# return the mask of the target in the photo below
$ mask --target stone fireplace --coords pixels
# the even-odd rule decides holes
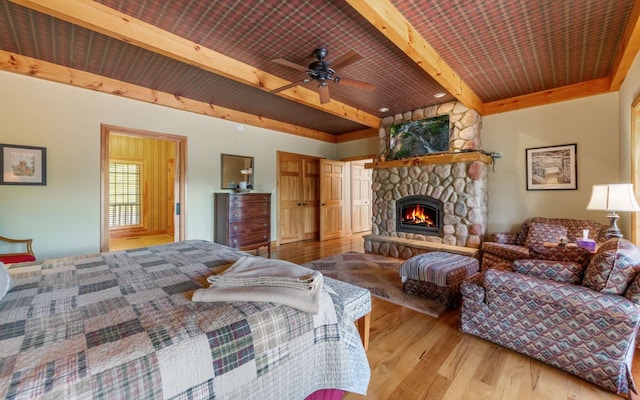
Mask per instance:
[[[488,172],[493,159],[481,150],[480,132],[481,116],[474,110],[468,108],[456,101],[428,108],[405,113],[383,119],[379,132],[379,158],[367,167],[372,168],[373,211],[372,234],[365,236],[365,251],[402,258],[408,258],[416,254],[441,249],[468,255],[476,255],[486,232],[488,216]],[[388,137],[391,124],[449,114],[451,128],[450,139],[450,149],[448,153],[433,154],[399,160],[384,160],[388,150]],[[412,205],[421,208],[417,214],[426,212],[427,216],[405,217],[405,212],[413,213],[416,209],[408,210]]]

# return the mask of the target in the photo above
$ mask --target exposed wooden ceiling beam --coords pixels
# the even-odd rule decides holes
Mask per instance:
[[[612,91],[610,78],[607,77],[565,86],[529,94],[492,102],[484,103],[483,107],[484,115],[494,114],[526,108],[584,97],[593,95],[606,93]]]
[[[288,84],[288,81],[251,66],[147,23],[90,0],[57,1],[45,0],[9,0],[15,3],[71,23],[100,33],[176,60],[254,87],[269,91]],[[277,95],[319,110],[374,128],[379,126],[380,118],[349,105],[334,100],[324,105],[320,104],[317,92],[301,87],[296,87],[277,93]]]
[[[387,0],[346,0],[350,5],[432,77],[450,93],[466,106],[474,109],[482,114],[483,103],[473,91],[451,68],[395,7]]]
[[[336,143],[341,143],[345,142],[371,138],[378,136],[378,129],[368,128],[366,129],[360,130],[347,133],[336,136]]]
[[[617,53],[613,63],[611,77],[611,89],[615,91],[619,90],[624,80],[627,75],[636,56],[640,50],[640,0],[635,0],[633,8],[629,20],[625,30],[621,46]]]
[[[262,117],[174,95],[170,93],[162,92],[98,75],[66,67],[40,60],[0,50],[0,70],[39,78],[114,95],[183,110],[236,122],[332,143],[336,143],[336,137],[331,134]]]

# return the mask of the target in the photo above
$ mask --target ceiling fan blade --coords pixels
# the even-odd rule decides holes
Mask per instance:
[[[318,89],[321,104],[325,104],[330,102],[330,98],[329,89],[328,85],[325,84],[324,86],[319,86],[319,91]]]
[[[376,89],[376,86],[373,84],[357,80],[346,78],[340,78],[338,84],[343,84],[346,86],[348,86],[356,88],[365,90],[372,91]]]
[[[273,59],[272,61],[281,65],[305,72],[309,69],[308,68],[294,63],[284,59],[279,58],[281,59]]]
[[[293,82],[289,84],[272,90],[271,89],[270,93],[277,93],[285,90],[296,86],[300,84],[300,82]],[[304,81],[303,82],[304,84]]]
[[[332,69],[338,70],[351,64],[362,59],[362,56],[352,50],[350,50],[334,61],[330,64]]]

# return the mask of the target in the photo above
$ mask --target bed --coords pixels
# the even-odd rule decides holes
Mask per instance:
[[[323,287],[324,305],[316,316],[274,303],[243,302],[223,303],[195,303],[190,298],[195,290],[208,286],[206,278],[218,268],[248,254],[221,245],[199,239],[144,248],[14,264],[8,269],[17,286],[0,301],[0,399],[90,399],[275,399],[328,399],[340,397],[343,390],[365,395],[370,376],[370,369],[354,320],[370,310],[370,294],[346,301],[353,286],[327,278]]]

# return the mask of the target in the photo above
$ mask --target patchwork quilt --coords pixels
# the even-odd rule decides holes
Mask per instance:
[[[218,269],[248,254],[208,241],[191,240],[152,247],[18,264],[8,269],[17,286],[0,301],[0,399],[246,399],[301,400],[318,390],[331,388],[365,394],[370,376],[368,361],[353,321],[345,314],[342,300],[328,285],[324,285],[321,309],[317,316],[272,303],[235,302],[231,303],[195,303],[190,300],[194,290],[208,285],[206,278]]]

